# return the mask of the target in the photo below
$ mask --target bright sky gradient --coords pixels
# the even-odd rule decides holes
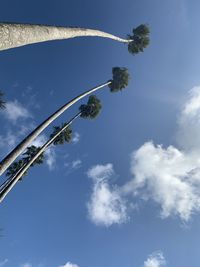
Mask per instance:
[[[111,94],[106,88],[96,93],[102,102],[103,108],[99,117],[93,121],[78,119],[73,126],[74,135],[72,143],[50,149],[46,156],[46,163],[41,166],[31,169],[27,177],[19,183],[0,206],[0,228],[2,228],[0,242],[0,267],[164,267],[199,267],[200,257],[199,251],[200,219],[200,94],[200,29],[200,2],[196,0],[170,0],[166,1],[154,0],[109,0],[95,1],[89,0],[27,1],[1,0],[0,21],[86,27],[99,29],[124,37],[135,27],[142,23],[147,23],[151,30],[151,43],[144,53],[134,56],[129,54],[126,45],[111,40],[100,38],[81,38],[37,44],[0,52],[0,89],[6,93],[7,109],[0,114],[0,157],[2,158],[31,130],[59,107],[78,94],[110,79],[112,67],[120,66],[129,68],[131,79],[129,87],[121,93]],[[85,99],[61,116],[54,125],[67,121],[77,112],[80,104],[85,103]],[[50,126],[36,142],[37,146],[43,143],[51,132]]]

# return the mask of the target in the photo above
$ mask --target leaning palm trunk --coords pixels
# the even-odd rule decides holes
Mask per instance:
[[[98,90],[111,84],[112,82],[113,81],[109,81],[105,83],[104,83],[85,92],[76,97],[72,100],[60,108],[43,122],[32,132],[19,144],[0,162],[0,175],[4,173],[4,172],[14,161],[32,142],[41,132],[66,110],[78,101],[84,97]]]
[[[80,111],[79,113],[72,118],[67,124],[62,127],[58,133],[57,133],[44,144],[32,159],[27,162],[13,177],[8,179],[1,185],[0,190],[0,201],[1,203],[6,196],[11,190],[14,186],[24,174],[30,167],[41,154],[47,149],[62,132],[71,125],[73,121],[79,117],[80,117],[81,113]]]
[[[48,41],[54,40],[67,39],[76,37],[87,36],[94,36],[108,38],[121,42],[128,43],[132,41],[120,38],[114,35],[101,31],[92,29],[88,29],[75,27],[61,27],[41,25],[22,24],[10,23],[0,23],[0,50],[4,50],[18,47],[30,44]]]

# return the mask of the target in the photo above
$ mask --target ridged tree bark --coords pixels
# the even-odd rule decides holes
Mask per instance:
[[[34,130],[19,144],[0,162],[0,175],[4,173],[4,172],[14,161],[32,142],[35,138],[36,139],[39,134],[59,116],[70,107],[78,101],[88,95],[98,90],[111,84],[112,82],[113,81],[109,81],[105,83],[104,83],[85,92],[76,97],[72,100],[60,108],[54,113],[44,121]]]
[[[0,187],[0,202],[4,201],[3,200],[14,186],[19,180],[23,175],[30,167],[34,162],[54,141],[63,131],[71,125],[73,121],[79,117],[80,117],[81,113],[80,111],[79,113],[74,116],[67,124],[60,129],[60,131],[47,141],[36,154],[33,158],[22,167],[13,177],[6,180]]]
[[[78,37],[94,36],[107,38],[121,42],[128,43],[133,42],[129,39],[124,39],[108,33],[101,31],[92,29],[88,29],[75,27],[61,27],[41,25],[22,24],[12,23],[0,23],[0,50],[4,50],[17,47],[24,46],[30,44],[48,41],[55,40],[66,39]]]

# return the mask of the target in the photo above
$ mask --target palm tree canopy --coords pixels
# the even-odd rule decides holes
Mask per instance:
[[[25,162],[25,161],[24,159],[20,159],[20,160],[15,162],[11,164],[7,170],[6,175],[7,176],[12,177],[24,166]],[[25,172],[23,176],[27,174],[27,172]]]
[[[62,131],[58,137],[54,140],[53,144],[55,145],[64,144],[65,142],[69,143],[71,141],[72,135],[72,129],[69,127],[68,127],[63,131]],[[64,123],[61,127],[57,126],[52,127],[54,128],[54,129],[53,133],[50,136],[50,138],[53,138],[61,129],[62,128],[66,125],[68,124]]]
[[[1,98],[5,95],[4,94],[1,90],[0,92],[0,109],[4,109],[6,106],[5,105],[5,101]]]
[[[25,153],[23,153],[24,157],[21,159],[17,161],[16,161],[10,165],[8,169],[7,168],[6,176],[13,177],[20,169],[24,167],[26,163],[32,159],[37,153],[40,149],[40,147],[37,147],[33,145],[29,147],[28,147]],[[44,154],[41,154],[34,162],[31,166],[33,166],[37,164],[42,164],[44,160]],[[27,173],[27,170],[23,175],[24,177]]]
[[[22,154],[26,157],[23,157],[24,162],[27,162],[31,160],[37,153],[40,149],[40,147],[37,147],[33,145],[29,147],[28,147],[25,153]],[[34,162],[31,166],[34,166],[36,164],[42,164],[44,160],[44,154],[41,154]]]
[[[145,48],[149,45],[150,41],[149,35],[150,33],[149,27],[143,23],[136,28],[133,29],[133,35],[128,35],[128,38],[133,41],[131,42],[129,42],[128,45],[128,51],[132,54],[134,55],[140,53],[138,52],[143,52],[144,48]]]
[[[96,118],[98,114],[99,114],[102,107],[100,100],[94,95],[91,95],[88,100],[87,104],[84,104],[79,107],[79,109],[81,113],[80,117],[81,116],[83,118],[87,118],[92,119]]]
[[[114,67],[112,70],[113,78],[111,81],[111,84],[109,84],[110,90],[112,92],[117,92],[123,89],[128,86],[129,78],[130,78],[129,73],[127,68]]]

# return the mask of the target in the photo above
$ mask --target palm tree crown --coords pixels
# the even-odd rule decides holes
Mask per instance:
[[[23,157],[23,160],[26,162],[30,161],[37,153],[40,149],[40,147],[37,147],[33,145],[29,147],[28,147],[25,153],[22,154],[26,157]],[[31,166],[34,166],[36,164],[42,164],[44,160],[44,154],[41,154],[37,159]]]
[[[23,153],[24,157],[21,159],[17,161],[16,161],[10,165],[8,169],[7,168],[6,176],[12,177],[21,169],[25,166],[27,162],[28,162],[37,154],[40,149],[40,147],[37,147],[33,145],[29,147],[28,147],[25,153]],[[44,160],[44,154],[41,154],[34,162],[31,166],[35,166],[37,164],[42,164]],[[27,174],[27,170],[23,175],[23,176]]]
[[[6,106],[5,105],[5,101],[1,98],[5,95],[4,94],[1,90],[0,92],[0,109],[4,109]]]
[[[114,67],[112,70],[113,78],[111,81],[111,84],[109,84],[110,90],[112,92],[117,92],[123,89],[128,86],[129,78],[130,78],[129,73],[127,68]]]
[[[135,28],[133,30],[133,35],[128,35],[128,38],[133,41],[131,42],[129,42],[128,45],[128,51],[132,54],[134,55],[140,52],[143,52],[144,48],[145,48],[149,45],[150,39],[149,37],[150,31],[148,26],[144,24],[142,24]]]
[[[84,104],[79,107],[79,109],[81,113],[80,117],[81,116],[83,118],[87,118],[92,119],[96,118],[100,111],[102,107],[100,100],[94,95],[91,95],[88,100],[87,104]]]
[[[22,159],[19,160],[11,164],[7,170],[6,175],[7,176],[12,177],[25,165],[25,161]],[[23,175],[23,176],[27,174],[27,173],[26,171]]]
[[[54,140],[53,144],[55,145],[64,144],[65,142],[69,143],[71,141],[72,135],[72,129],[69,127],[68,127],[63,131],[62,131],[58,137]],[[50,136],[50,138],[53,138],[63,127],[67,125],[67,123],[63,123],[61,127],[59,126],[55,126],[53,127],[54,129],[53,133]]]

